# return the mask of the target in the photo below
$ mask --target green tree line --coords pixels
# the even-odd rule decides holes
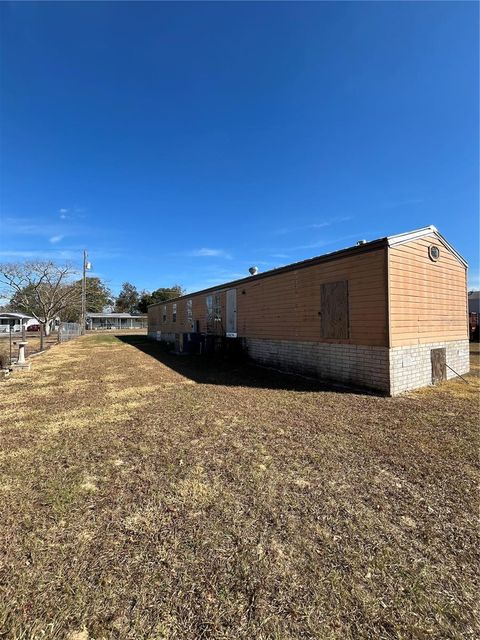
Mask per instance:
[[[50,261],[35,261],[15,264],[0,264],[0,285],[4,286],[0,296],[9,301],[0,310],[20,312],[34,316],[47,330],[56,317],[69,322],[77,321],[81,318],[82,279],[75,278],[75,271],[67,265],[62,267]],[[166,301],[184,294],[184,289],[178,284],[168,287],[161,287],[153,291],[139,290],[131,282],[124,282],[118,295],[114,296],[107,283],[100,278],[91,276],[86,278],[86,313],[101,313],[107,310],[122,313],[145,314],[150,304]]]

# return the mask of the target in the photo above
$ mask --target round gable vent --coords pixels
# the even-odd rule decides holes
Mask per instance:
[[[438,246],[434,245],[430,245],[428,249],[428,254],[430,259],[435,262],[439,260],[440,254],[440,250]]]

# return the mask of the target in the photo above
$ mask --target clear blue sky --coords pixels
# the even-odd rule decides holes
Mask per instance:
[[[354,244],[359,238],[372,239],[434,223],[471,264],[471,286],[479,287],[478,226],[478,33],[479,5],[473,2],[337,3],[21,3],[1,2],[1,262],[36,256],[81,262],[81,250],[87,246],[95,269],[117,291],[125,279],[147,290],[178,283],[192,290],[245,275],[252,263],[264,270]]]

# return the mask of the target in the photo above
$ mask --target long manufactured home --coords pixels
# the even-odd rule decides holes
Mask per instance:
[[[148,310],[148,331],[151,338],[176,343],[176,350],[197,353],[234,342],[254,361],[264,366],[375,390],[393,395],[469,372],[469,358],[467,295],[467,263],[433,225],[421,229],[368,242],[197,292],[163,303],[151,305]]]

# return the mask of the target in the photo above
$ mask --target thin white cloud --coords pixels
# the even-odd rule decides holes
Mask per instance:
[[[50,237],[49,240],[50,243],[55,244],[61,241],[64,237],[63,235],[57,235]]]
[[[81,264],[83,253],[83,248],[70,246],[72,247],[61,249],[41,250],[32,249],[22,250],[6,250],[0,251],[0,259],[15,260],[30,259],[53,260],[66,261]],[[123,257],[123,253],[120,249],[112,248],[90,248],[89,253],[89,257],[92,261],[99,260],[114,260]]]
[[[49,251],[27,250],[6,250],[4,251],[0,251],[0,258],[15,259],[34,259],[51,260],[62,259],[73,260],[78,258],[78,252],[68,251]]]
[[[7,217],[2,228],[2,233],[10,237],[21,236],[35,236],[49,239],[52,243],[56,241],[51,238],[57,238],[61,239],[67,236],[79,235],[83,228],[77,224],[68,224],[58,221],[47,221],[41,222],[37,219],[27,218]]]
[[[84,207],[78,207],[77,206],[70,208],[60,208],[58,211],[60,219],[65,220],[65,219],[72,220],[77,219],[81,219],[86,217],[85,212],[88,210]]]
[[[343,248],[352,246],[351,240],[357,240],[370,237],[379,238],[378,233],[374,231],[370,231],[369,233],[361,232],[333,238],[332,237],[323,239],[300,245],[277,247],[268,249],[276,253],[269,253],[270,256],[282,259],[299,259],[294,253],[301,251],[312,249],[319,249],[341,243],[346,243]]]
[[[380,208],[383,209],[392,209],[407,206],[417,205],[423,203],[425,199],[416,197],[415,198],[411,198],[391,201],[383,203]]]
[[[53,226],[42,224],[32,220],[12,217],[7,217],[5,220],[4,231],[12,235],[31,235],[48,236],[52,234]]]
[[[355,238],[357,240],[364,236],[361,234],[351,234],[349,235],[326,240],[321,240],[307,244],[291,247],[290,250],[293,251],[308,249],[313,249],[320,248],[334,244],[351,240]]]
[[[209,284],[214,284],[231,281],[248,277],[249,275],[248,273],[234,272],[229,273],[229,274],[214,278],[205,278],[205,282]]]
[[[283,228],[279,229],[274,232],[277,235],[284,235],[290,233],[307,230],[315,229],[319,229],[329,227],[336,224],[349,221],[352,219],[352,216],[342,216],[340,217],[336,217],[328,220],[317,222],[312,223],[305,225],[289,228]]]
[[[192,257],[219,257],[227,259],[232,259],[232,257],[229,253],[222,249],[205,248],[201,248],[188,252],[188,255]]]

